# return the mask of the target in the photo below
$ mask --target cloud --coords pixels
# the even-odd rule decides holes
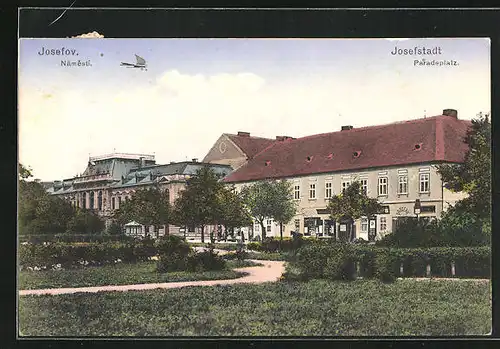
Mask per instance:
[[[159,163],[203,157],[221,134],[247,131],[259,136],[272,137],[284,134],[296,137],[338,130],[341,125],[348,124],[357,127],[420,117],[426,109],[428,115],[437,114],[444,108],[458,108],[460,115],[475,114],[479,105],[489,106],[489,95],[482,92],[490,87],[487,75],[480,77],[475,73],[458,75],[452,80],[443,78],[443,84],[430,83],[426,78],[400,74],[383,74],[357,77],[353,75],[344,78],[323,76],[319,78],[288,80],[266,78],[250,72],[209,75],[184,73],[177,70],[169,70],[160,74],[150,83],[130,87],[120,86],[116,89],[102,88],[97,84],[87,88],[65,89],[64,84],[52,82],[51,87],[35,89],[20,83],[19,106],[19,144],[20,160],[34,169],[35,176],[45,180],[70,177],[84,170],[88,155],[98,155],[113,152],[154,153]],[[466,84],[472,80],[478,92],[470,93]],[[443,89],[445,79],[447,88]]]

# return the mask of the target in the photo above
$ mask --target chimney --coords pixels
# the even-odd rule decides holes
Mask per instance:
[[[246,132],[238,131],[237,135],[239,136],[246,137],[250,137],[250,133],[248,132]]]
[[[198,162],[198,158],[194,158],[193,157],[192,162],[197,163]]]
[[[351,125],[346,125],[341,127],[341,131],[344,131],[353,129],[353,126]]]
[[[449,116],[456,118],[458,118],[458,115],[457,110],[453,109],[444,109],[442,113],[442,115]]]
[[[144,157],[140,157],[139,159],[140,161],[140,165],[139,167],[141,168],[145,166],[145,159]]]

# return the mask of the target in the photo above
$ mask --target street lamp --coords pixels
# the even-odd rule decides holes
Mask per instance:
[[[417,217],[417,222],[419,218],[419,214],[421,213],[421,206],[420,199],[416,199],[414,207],[414,212]]]

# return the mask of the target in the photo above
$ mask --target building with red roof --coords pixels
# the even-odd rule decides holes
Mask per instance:
[[[227,183],[234,184],[238,189],[253,182],[269,179],[285,179],[291,182],[294,189],[294,198],[298,204],[298,214],[284,230],[286,237],[294,230],[307,235],[339,237],[344,227],[331,220],[326,210],[329,197],[339,193],[355,180],[360,181],[368,196],[377,198],[384,206],[384,213],[373,217],[367,217],[356,222],[353,236],[367,240],[378,238],[390,231],[401,217],[415,217],[414,206],[417,198],[422,206],[420,216],[424,219],[437,218],[451,204],[464,197],[464,193],[452,193],[445,188],[435,166],[442,163],[461,163],[469,147],[463,141],[471,121],[458,119],[457,110],[445,109],[441,115],[382,125],[357,128],[344,125],[339,131],[298,138],[284,137],[269,139],[254,137],[241,132],[237,135],[222,135],[204,160],[232,165],[235,170],[223,180]],[[267,236],[279,234],[277,225],[268,220]],[[260,235],[257,225],[252,227],[254,235]]]

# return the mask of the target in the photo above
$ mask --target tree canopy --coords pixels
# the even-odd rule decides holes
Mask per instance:
[[[218,201],[217,205],[218,209],[216,216],[217,223],[223,225],[225,228],[226,232],[231,231],[235,228],[249,226],[253,224],[253,220],[245,206],[241,195],[235,191],[234,187],[223,187],[218,196]]]
[[[381,211],[382,207],[376,198],[369,198],[363,191],[359,181],[354,181],[344,192],[333,196],[330,199],[327,208],[330,212],[330,216],[335,220],[339,220],[343,218],[348,218],[355,220],[364,217],[368,217],[378,213]]]
[[[121,226],[131,221],[136,221],[144,225],[153,226],[165,225],[169,223],[171,219],[171,210],[168,191],[164,191],[157,188],[149,188],[136,191],[129,200],[124,201],[114,215],[117,221]]]
[[[210,224],[214,224],[219,217],[220,211],[218,204],[220,200],[219,196],[225,185],[220,181],[221,177],[208,167],[203,167],[196,172],[192,177],[187,180],[185,189],[181,191],[179,196],[174,203],[174,216],[179,225],[201,227],[201,237],[203,243],[204,241],[205,227]]]
[[[286,224],[292,219],[296,212],[296,205],[293,200],[291,184],[286,181],[273,181],[269,180],[254,183],[244,187],[241,192],[243,200],[251,215],[261,227],[262,231],[262,239],[266,238],[266,231],[264,223],[265,219],[272,219],[279,223]]]
[[[93,212],[86,210],[72,207],[68,201],[56,196],[50,195],[40,183],[26,180],[32,177],[32,170],[19,163],[19,189],[18,212],[18,226],[20,234],[34,235],[43,234],[59,234],[68,232],[73,233],[89,233],[100,232],[104,228],[104,224],[100,218]]]
[[[456,192],[465,191],[469,196],[457,202],[456,209],[462,212],[471,212],[479,219],[485,222],[491,222],[491,126],[488,114],[479,113],[475,119],[472,119],[472,124],[465,137],[464,141],[469,147],[462,164],[441,164],[436,167],[447,189]]]

